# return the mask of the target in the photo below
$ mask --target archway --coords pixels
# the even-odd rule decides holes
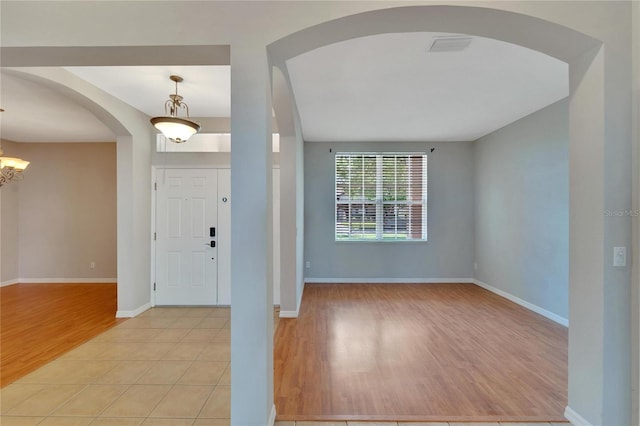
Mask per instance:
[[[570,72],[570,273],[569,292],[570,302],[569,317],[571,325],[569,336],[569,403],[565,415],[576,423],[595,422],[627,424],[630,402],[627,393],[629,366],[624,367],[625,373],[604,378],[616,366],[607,363],[607,358],[628,352],[628,344],[621,337],[615,342],[616,350],[605,344],[604,326],[608,323],[617,323],[620,319],[606,307],[604,296],[604,283],[607,278],[607,265],[602,252],[609,253],[606,236],[616,225],[603,221],[602,213],[607,202],[605,179],[607,172],[602,154],[606,148],[604,134],[613,125],[605,119],[605,90],[608,84],[604,76],[604,48],[599,40],[557,24],[520,14],[485,8],[454,6],[410,6],[366,12],[329,21],[300,31],[278,40],[267,47],[271,63],[277,70],[273,80],[274,106],[281,134],[290,135],[291,143],[281,145],[282,156],[291,162],[289,166],[282,164],[283,173],[288,166],[299,179],[282,179],[281,193],[297,194],[289,200],[282,199],[283,211],[296,212],[300,204],[296,199],[304,198],[304,190],[299,178],[304,169],[298,150],[304,149],[299,119],[287,70],[287,60],[301,54],[333,43],[376,34],[427,31],[467,34],[501,40],[538,51],[568,63]],[[291,295],[287,300],[298,303],[283,308],[288,312],[298,312],[301,293],[302,259],[297,259],[295,269],[285,276],[283,263],[282,293]],[[295,227],[301,224],[291,220],[283,223],[283,251],[288,247],[290,253],[297,253],[299,243],[293,238],[284,239],[285,234],[296,235]],[[605,386],[619,397],[615,404],[605,391]],[[623,301],[624,295],[620,293],[618,302]]]

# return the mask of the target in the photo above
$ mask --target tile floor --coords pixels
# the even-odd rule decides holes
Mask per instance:
[[[153,425],[228,426],[230,414],[230,336],[228,308],[154,308],[113,328],[30,374],[0,390],[0,422],[1,426],[24,425],[58,425],[62,426],[93,425],[115,426],[124,425]]]
[[[0,390],[0,425],[5,426],[23,425],[58,426],[230,426],[230,325],[228,308],[154,308],[111,329],[34,372]],[[513,424],[499,423],[399,423],[392,422],[374,423],[350,422],[284,422],[276,422],[276,426],[451,426],[505,426]],[[535,426],[549,426],[549,423],[536,423]],[[277,327],[278,314],[276,310],[274,321]],[[518,426],[531,426],[521,422]]]

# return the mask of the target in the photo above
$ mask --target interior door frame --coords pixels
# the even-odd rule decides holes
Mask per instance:
[[[157,214],[156,208],[157,206],[157,193],[156,184],[158,176],[160,170],[175,169],[193,169],[191,170],[202,169],[217,170],[227,168],[223,166],[214,167],[206,165],[180,164],[161,165],[156,164],[151,166],[151,196],[150,245],[151,249],[150,264],[150,281],[149,286],[151,308],[156,306],[156,293],[154,290],[154,286],[156,282],[156,241],[154,233],[156,232]]]
[[[150,307],[156,307],[156,293],[154,290],[154,285],[156,281],[156,241],[154,237],[156,230],[156,219],[157,214],[156,210],[157,196],[155,185],[157,181],[158,171],[168,169],[210,169],[215,170],[226,169],[230,169],[230,165],[219,165],[215,166],[186,164],[172,164],[168,165],[160,164],[151,165],[151,201],[150,240],[151,253],[150,258],[150,280],[149,284],[150,300]],[[281,291],[281,283],[274,280],[274,285],[277,285],[279,289],[279,298],[277,306],[280,306],[282,296]],[[274,164],[272,168],[280,170],[280,164]],[[279,228],[273,232],[280,232]],[[280,277],[280,270],[277,275]],[[277,266],[274,263],[274,268]]]

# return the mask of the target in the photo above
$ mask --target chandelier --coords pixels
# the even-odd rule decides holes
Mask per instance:
[[[23,172],[29,164],[29,162],[19,158],[9,157],[4,157],[2,149],[0,147],[0,187],[15,180],[19,180],[23,178]]]
[[[176,143],[181,143],[185,142],[194,134],[200,130],[200,125],[190,119],[189,112],[187,104],[183,102],[183,97],[178,94],[178,83],[184,81],[181,76],[171,75],[170,80],[175,82],[175,94],[169,94],[170,99],[165,102],[165,116],[154,117],[150,121],[152,125],[162,132],[165,137]],[[186,111],[186,118],[181,118],[177,116],[180,109]]]

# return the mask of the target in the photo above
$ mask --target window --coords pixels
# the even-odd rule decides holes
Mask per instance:
[[[200,153],[207,152],[231,152],[231,137],[230,133],[196,133],[189,139],[187,143],[175,143],[168,141],[166,137],[162,134],[156,134],[156,153],[194,152]],[[272,142],[273,152],[279,152],[279,133],[272,133]]]
[[[335,241],[427,241],[427,155],[423,153],[337,153],[335,159]]]

